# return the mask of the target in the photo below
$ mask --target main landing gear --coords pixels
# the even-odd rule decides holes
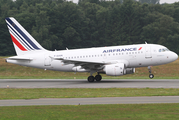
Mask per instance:
[[[154,76],[151,71],[151,66],[148,66],[149,73],[149,77],[150,79],[154,78]]]
[[[95,80],[99,82],[100,80],[101,82],[102,76],[98,74],[98,75],[95,76],[95,77],[91,75],[91,76],[88,77],[88,82],[94,82]]]

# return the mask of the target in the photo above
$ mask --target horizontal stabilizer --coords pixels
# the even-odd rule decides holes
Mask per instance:
[[[5,59],[8,60],[18,60],[31,61],[33,60],[33,58],[29,58],[16,56],[14,57],[10,57]]]

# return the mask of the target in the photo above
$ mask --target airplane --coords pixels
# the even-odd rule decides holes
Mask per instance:
[[[128,74],[132,74],[135,73],[135,68],[142,67],[148,67],[149,73],[149,78],[155,78],[151,71],[151,66],[163,65],[174,61],[178,59],[178,55],[168,49],[164,46],[156,44],[148,44],[124,45],[120,46],[100,47],[93,48],[73,49],[71,50],[67,48],[66,50],[52,51],[47,50],[40,45],[13,17],[9,17],[5,19],[15,50],[17,55],[12,57],[6,58],[6,62],[20,65],[48,70],[62,71],[69,72],[89,72],[90,76],[87,78],[88,82],[101,81],[103,77],[99,74],[105,74],[111,76],[120,76]],[[92,74],[97,73],[95,77]]]

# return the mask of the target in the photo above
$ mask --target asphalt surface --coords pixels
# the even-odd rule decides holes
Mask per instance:
[[[0,106],[21,106],[38,105],[83,105],[106,104],[138,104],[155,103],[179,103],[179,96],[157,96],[153,97],[119,97],[101,98],[66,98],[56,99],[52,99],[46,98],[48,99],[36,99],[28,100],[30,99],[24,100],[0,100]]]
[[[13,88],[148,88],[179,88],[179,80],[167,79],[160,79],[162,80],[154,79],[133,79],[135,80],[129,79],[111,80],[103,80],[100,82],[96,82],[90,83],[86,81],[88,80],[82,79],[64,79],[66,80],[58,79],[0,79],[0,88],[8,88],[6,87]]]
[[[152,79],[154,80],[138,79],[132,80],[127,79],[115,80],[103,80],[100,82],[89,83],[87,80],[82,80],[76,79],[72,80],[51,79],[4,79],[0,79],[0,88],[148,88],[179,88],[179,80],[172,80],[166,79],[158,80]],[[11,100],[0,100],[0,106],[19,106],[40,105],[78,105],[105,104],[133,104],[154,103],[179,103],[179,96],[154,96],[152,97],[120,97],[100,98],[66,98],[54,99],[50,98],[36,99],[31,99]]]

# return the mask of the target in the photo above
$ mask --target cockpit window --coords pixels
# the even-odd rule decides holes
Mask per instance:
[[[159,52],[162,52],[169,51],[169,49],[165,48],[161,49],[159,49]]]

